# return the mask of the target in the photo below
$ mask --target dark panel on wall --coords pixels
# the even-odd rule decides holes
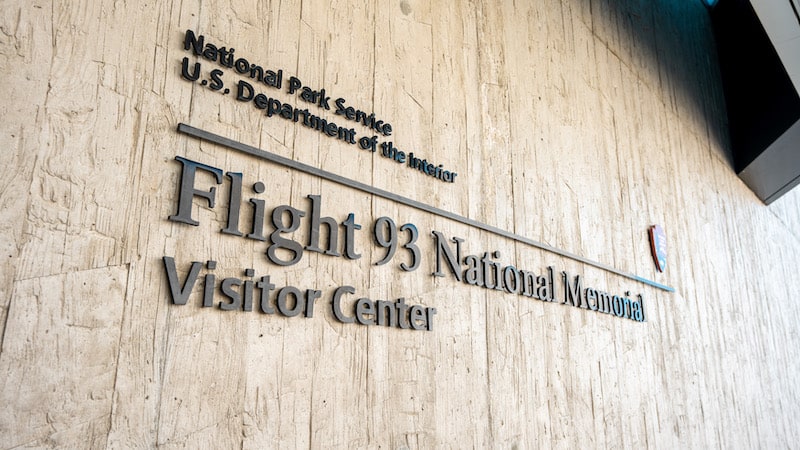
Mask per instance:
[[[722,0],[710,11],[716,39],[727,105],[735,170],[739,174],[786,132],[800,117],[800,99],[761,23],[749,2],[741,0]]]

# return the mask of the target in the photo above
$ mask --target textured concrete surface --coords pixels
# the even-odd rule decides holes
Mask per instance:
[[[619,2],[588,0],[521,2],[262,2],[232,1],[231,2],[6,1],[0,11],[0,147],[0,361],[0,447],[121,448],[781,448],[798,443],[800,348],[795,311],[800,243],[800,192],[793,192],[766,208],[735,175],[726,156],[724,107],[706,14],[700,2]],[[458,173],[455,183],[445,183],[375,153],[236,100],[237,82],[250,78],[183,48],[187,29],[251,62],[283,73],[282,89],[258,85],[260,93],[340,125]],[[509,239],[178,133],[180,122],[475,220],[675,288],[674,294]],[[435,277],[435,232],[464,239],[463,252],[539,273],[555,267],[556,302],[547,302],[458,282],[453,276]],[[354,213],[356,260],[304,250],[298,263],[284,266],[269,261],[271,213],[282,204],[307,212],[298,231],[282,235],[305,245],[310,238],[310,195],[322,196],[321,215],[341,223]],[[320,291],[313,317],[262,313],[256,287],[254,311],[225,311],[217,305],[231,301],[216,287],[213,307],[202,307],[207,275],[244,280],[269,275],[276,292],[287,286]],[[265,206],[264,241],[226,233],[232,177],[198,170],[196,189],[217,188],[214,207],[195,195],[191,214],[198,227],[168,219],[177,212],[182,165],[176,156],[242,175],[241,233],[253,233],[254,198]],[[334,290],[350,285],[357,293],[345,296],[349,315],[357,298],[405,302],[437,309],[432,332],[340,322],[331,311]],[[647,322],[642,323],[563,304],[562,271],[581,275],[585,287],[646,299]],[[399,263],[412,264],[407,232],[399,232],[397,254],[385,265],[375,265],[387,253],[372,237],[379,217],[417,226],[420,268],[406,273]],[[178,280],[187,280],[193,260],[202,266],[185,305],[173,305],[164,257],[174,258]],[[338,98],[393,125],[389,137],[333,113]],[[654,223],[667,230],[668,271],[656,273],[646,233]],[[332,111],[287,92],[290,76],[330,97]],[[184,57],[201,64],[201,78],[192,83],[181,76]],[[214,69],[225,88],[212,90]]]

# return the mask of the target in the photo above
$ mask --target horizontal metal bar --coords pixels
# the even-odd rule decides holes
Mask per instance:
[[[179,132],[275,163],[374,195],[467,225],[532,246],[537,248],[638,282],[670,292],[674,292],[673,288],[635,275],[624,272],[602,263],[590,260],[574,254],[499,228],[476,221],[378,188],[277,155],[183,123],[178,123]]]

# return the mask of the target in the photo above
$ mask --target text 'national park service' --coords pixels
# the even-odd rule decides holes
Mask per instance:
[[[186,30],[183,48],[204,61],[192,63],[188,57],[183,58],[181,64],[181,78],[200,85],[251,106],[267,118],[279,118],[320,133],[324,136],[355,146],[362,150],[378,154],[406,168],[414,170],[441,182],[452,183],[456,181],[458,173],[417,154],[399,149],[388,139],[394,131],[392,124],[375,114],[352,106],[342,97],[333,97],[324,87],[308,86],[297,77],[291,76],[284,80],[284,70],[266,68],[236,54],[235,48],[217,45],[211,42],[203,35],[197,35],[191,30]],[[301,102],[303,106],[298,106],[265,93],[276,91],[283,92]],[[233,74],[237,79],[228,83],[226,74]],[[358,135],[355,126],[366,130],[364,135]]]

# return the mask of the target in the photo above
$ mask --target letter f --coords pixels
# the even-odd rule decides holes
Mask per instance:
[[[214,174],[216,179],[217,184],[222,184],[223,170],[177,156],[174,158],[183,164],[182,168],[178,206],[177,214],[169,216],[169,220],[188,224],[198,226],[199,222],[195,221],[191,216],[192,212],[192,201],[194,196],[206,198],[209,208],[213,208],[215,204],[216,187],[211,187],[208,191],[196,190],[194,186],[196,170],[199,168]]]

